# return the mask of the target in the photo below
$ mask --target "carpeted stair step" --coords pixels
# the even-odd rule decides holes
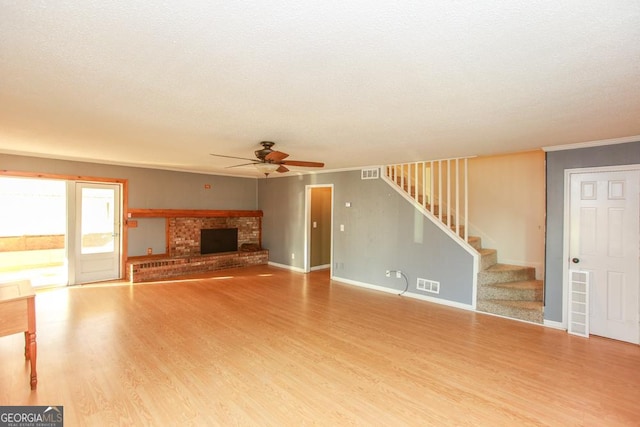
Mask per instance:
[[[536,301],[541,302],[543,295],[543,282],[540,280],[531,280],[527,281],[500,283],[478,286],[478,300],[501,300],[524,301]]]
[[[500,283],[535,280],[535,269],[532,267],[528,267],[505,264],[498,263],[478,273],[478,286]]]
[[[487,269],[496,264],[497,264],[497,250],[493,249],[485,248],[479,248],[478,251],[481,257],[480,260],[480,270],[482,271]]]
[[[439,205],[435,205],[431,206],[430,204],[427,204],[426,209],[436,216],[440,215],[439,214],[440,207]],[[446,215],[444,212],[443,215],[443,221],[446,217]]]
[[[543,323],[543,306],[541,301],[520,301],[498,300],[479,300],[477,304],[477,310],[530,322],[541,324]]]
[[[456,225],[450,225],[450,229],[455,233],[458,231],[458,235],[464,239],[465,229],[464,225],[460,225],[458,229],[458,230],[456,230]]]
[[[422,204],[423,202],[423,195],[420,191],[416,196],[416,190],[415,186],[411,186],[411,188],[408,187],[406,183],[403,187],[402,187],[400,183],[397,183],[398,186],[401,186],[405,192],[411,197],[417,200]]]
[[[469,236],[468,238],[468,242],[474,249],[478,250],[478,251],[482,249],[482,245],[481,238],[476,236]]]
[[[434,205],[433,208],[428,204],[425,206],[425,210],[426,209],[436,217],[440,220],[439,214],[440,216],[439,209],[439,205]],[[455,221],[455,215],[451,214],[449,216],[449,223],[454,225]],[[445,224],[447,220],[447,214],[443,212],[441,220]]]

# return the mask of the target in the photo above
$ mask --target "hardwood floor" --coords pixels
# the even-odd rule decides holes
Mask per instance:
[[[29,389],[29,367],[23,356],[23,334],[0,338],[0,405],[64,405],[65,426],[144,425],[314,425],[597,426],[638,425],[640,418],[640,346],[594,337],[587,339],[571,336],[564,332],[328,281],[328,272],[316,272],[306,275],[264,266],[218,272],[214,277],[198,277],[161,283],[128,284],[124,282],[41,291],[36,297],[38,337],[38,390]]]

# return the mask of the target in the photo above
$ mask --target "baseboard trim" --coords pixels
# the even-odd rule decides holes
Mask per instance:
[[[304,269],[297,267],[292,266],[273,262],[269,260],[268,265],[271,266],[281,268],[301,273],[305,273]]]
[[[494,313],[487,312],[479,310],[476,310],[476,313],[489,316],[497,317],[508,320],[515,321],[532,325],[541,327],[545,327],[544,323],[539,323],[533,322],[526,320],[513,317],[506,316]]]
[[[554,321],[545,319],[543,322],[544,326],[551,328],[562,330],[566,330],[567,329],[565,325],[561,322]]]
[[[436,298],[411,292],[407,292],[400,295],[402,296],[434,303],[464,310],[470,311],[474,311],[472,305],[457,302],[438,298]],[[332,276],[331,279],[337,282],[383,292],[398,295],[402,292],[402,290],[385,287],[352,280],[336,276]]]
[[[310,271],[314,271],[327,269],[331,267],[331,264],[324,264],[326,265],[321,265],[315,266],[310,268]]]
[[[563,323],[544,319],[542,324],[531,322],[525,320],[508,317],[476,310],[473,305],[437,298],[411,292],[404,292],[401,296],[412,298],[460,309],[502,318],[521,322],[543,327],[547,327],[560,330],[567,330]],[[336,276],[331,276],[331,280],[345,284],[397,295],[400,296],[401,290],[352,280]],[[283,268],[296,269],[293,267],[282,265]],[[269,262],[270,265],[281,266],[281,265]]]
[[[476,311],[472,305],[444,299],[431,297],[426,295],[419,294],[411,292],[407,292],[402,295],[405,296],[438,304],[469,311]]]

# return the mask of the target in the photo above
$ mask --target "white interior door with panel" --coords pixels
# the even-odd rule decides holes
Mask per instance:
[[[75,252],[75,284],[91,282],[120,279],[121,255],[120,184],[82,183],[78,182],[75,186],[76,209]]]
[[[568,269],[589,272],[588,302],[588,325],[591,334],[634,343],[640,343],[640,260],[640,216],[639,212],[640,170],[616,170],[579,173],[571,173],[570,178],[570,228]]]

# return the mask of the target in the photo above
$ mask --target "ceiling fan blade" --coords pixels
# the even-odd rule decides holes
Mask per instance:
[[[228,168],[232,168],[245,166],[259,163],[261,162],[255,161],[256,162],[242,164],[225,167]]]
[[[231,156],[226,155],[214,154],[210,153],[211,156],[227,158],[243,160],[258,162],[256,160],[247,158]]]
[[[209,153],[212,156],[233,159],[244,160],[250,163],[246,163],[225,167],[228,168],[233,168],[251,165],[257,165],[260,170],[267,170],[266,175],[271,171],[282,173],[289,172],[288,166],[313,167],[324,167],[324,163],[318,162],[291,160],[285,160],[290,154],[279,151],[271,150],[275,143],[268,141],[263,141],[259,144],[264,148],[255,151],[256,159]],[[267,166],[262,167],[263,163]]]
[[[265,156],[265,160],[274,162],[276,163],[280,162],[289,156],[289,154],[283,152],[277,151],[273,151],[271,152]]]
[[[319,162],[301,161],[291,160],[287,160],[289,161],[283,161],[282,163],[283,165],[292,166],[313,167],[324,167],[324,163]]]

